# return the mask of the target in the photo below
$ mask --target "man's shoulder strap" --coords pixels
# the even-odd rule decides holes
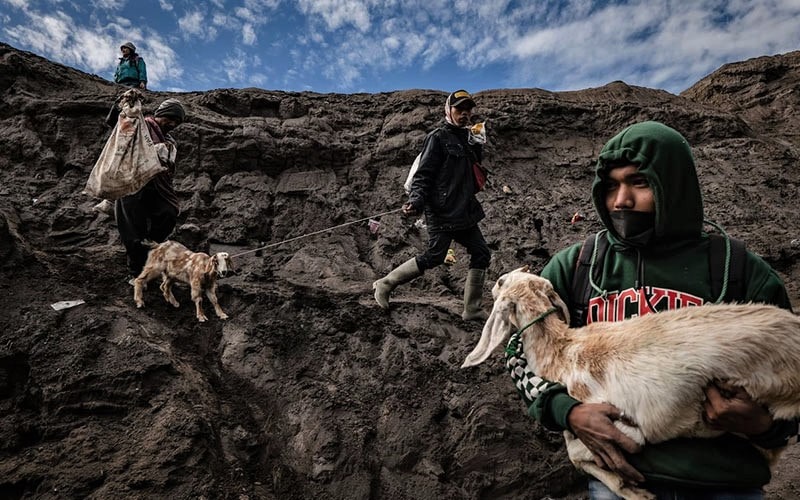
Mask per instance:
[[[133,54],[130,60],[130,64],[136,69],[137,73],[137,77],[141,78],[141,73],[139,68],[139,64],[142,59],[138,54]]]
[[[709,264],[712,296],[716,299],[725,291],[723,302],[734,302],[743,301],[746,293],[745,278],[746,247],[743,241],[733,238],[727,238],[730,243],[730,250],[729,273],[725,276],[725,265],[727,257],[726,244],[726,237],[721,235],[709,234]]]
[[[591,294],[590,275],[593,259],[594,265],[592,279],[596,282],[602,278],[602,267],[608,246],[608,241],[603,232],[587,236],[582,246],[576,263],[573,276],[570,300],[571,304],[571,327],[585,326],[589,300]]]
[[[726,286],[724,301],[729,302],[743,301],[745,297],[745,273],[746,249],[744,241],[729,237],[731,248],[729,266],[729,271],[726,282],[725,269],[726,255],[726,238],[712,233],[710,237],[709,256],[709,267],[712,296],[719,297]],[[571,327],[578,327],[586,324],[586,316],[592,288],[590,284],[590,270],[593,270],[592,279],[596,282],[601,281],[603,270],[604,258],[608,248],[608,242],[602,233],[588,236],[582,246],[574,270],[570,299],[572,316],[571,321]]]

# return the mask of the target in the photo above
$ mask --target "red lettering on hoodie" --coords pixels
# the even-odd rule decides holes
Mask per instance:
[[[676,309],[683,307],[698,306],[703,305],[704,300],[694,295],[674,290],[655,287],[647,287],[639,290],[631,288],[618,292],[609,293],[604,296],[600,296],[590,299],[588,307],[587,324],[600,321],[609,321],[614,322],[621,321],[626,318],[633,317],[660,311]]]

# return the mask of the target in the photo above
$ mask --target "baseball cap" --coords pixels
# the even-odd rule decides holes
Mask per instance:
[[[466,90],[461,89],[457,90],[449,95],[446,102],[448,106],[452,107],[460,105],[466,103],[470,105],[470,107],[475,107],[476,104],[472,97]]]

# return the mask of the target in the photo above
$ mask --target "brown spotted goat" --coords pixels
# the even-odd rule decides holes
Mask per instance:
[[[725,381],[745,389],[753,400],[765,406],[776,419],[795,419],[800,414],[800,316],[772,305],[754,304],[689,307],[637,317],[620,322],[596,322],[582,328],[570,329],[568,309],[548,280],[527,272],[527,267],[503,275],[493,288],[495,302],[478,344],[461,366],[468,367],[481,363],[512,334],[532,323],[521,335],[522,345],[529,366],[538,376],[564,384],[572,397],[587,403],[610,403],[631,419],[616,420],[615,425],[639,444],[656,443],[679,437],[712,437],[723,433],[709,428],[702,420],[704,388],[713,381]],[[655,498],[650,492],[624,483],[620,476],[596,465],[588,448],[569,431],[565,431],[568,455],[575,466],[591,474],[622,498]],[[784,448],[763,451],[772,466]]]
[[[201,305],[203,291],[213,306],[219,319],[228,319],[227,315],[219,305],[216,293],[218,277],[223,277],[232,271],[232,265],[228,252],[219,252],[210,256],[206,253],[189,251],[184,245],[174,241],[167,241],[160,244],[152,242],[143,243],[152,248],[142,272],[134,279],[134,300],[138,308],[144,307],[143,292],[148,282],[160,276],[163,278],[160,288],[166,301],[178,308],[179,304],[172,293],[171,286],[176,280],[189,284],[191,288],[191,296],[196,306],[196,316],[199,322],[207,321]]]

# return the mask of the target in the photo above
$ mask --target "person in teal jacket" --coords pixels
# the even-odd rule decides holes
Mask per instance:
[[[550,280],[573,314],[580,308],[589,306],[585,322],[618,321],[637,315],[715,301],[709,277],[709,235],[703,231],[704,219],[702,196],[690,146],[682,135],[666,125],[653,121],[634,124],[615,136],[601,149],[591,192],[594,206],[607,231],[600,236],[608,239],[609,247],[601,264],[603,273],[587,304],[571,304],[570,293],[576,263],[582,244],[576,244],[556,254],[546,265],[540,275]],[[571,397],[563,385],[538,378],[526,368],[523,375],[510,370],[530,414],[546,428],[555,431],[571,430],[596,456],[598,465],[621,474],[627,481],[642,485],[661,498],[762,499],[762,488],[771,478],[768,463],[756,447],[775,448],[797,440],[798,422],[773,420],[767,410],[754,403],[742,389],[719,383],[707,387],[704,419],[711,427],[729,432],[713,439],[679,439],[640,447],[612,424],[623,415],[611,404],[585,404]],[[765,261],[748,251],[745,259],[745,301],[768,303],[791,310],[790,300],[781,279]],[[613,499],[618,498],[600,482],[590,478],[589,488],[592,499]]]
[[[136,53],[136,48],[132,42],[125,42],[120,48],[122,55],[116,68],[114,76],[114,82],[131,87],[136,87],[141,89],[145,89],[147,84],[147,78],[146,65],[144,59]]]

